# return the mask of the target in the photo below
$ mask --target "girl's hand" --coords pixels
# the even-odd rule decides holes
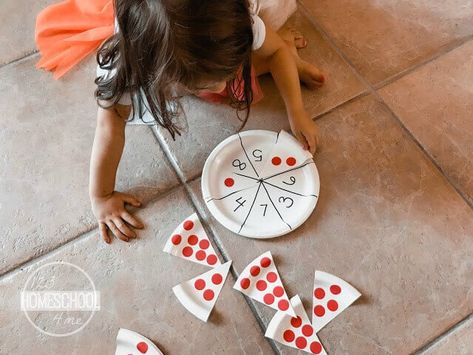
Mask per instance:
[[[289,119],[292,131],[295,136],[301,143],[304,147],[304,149],[309,150],[311,154],[315,154],[318,142],[319,131],[318,127],[314,121],[310,117],[304,109],[303,109],[289,115]]]
[[[141,207],[141,202],[131,195],[115,191],[109,195],[104,197],[95,197],[91,198],[93,212],[99,223],[99,228],[101,236],[106,243],[111,243],[111,238],[108,232],[109,230],[118,238],[126,242],[130,239],[136,238],[136,233],[130,226],[139,229],[143,228],[143,223],[136,218],[125,209],[125,204],[129,204],[135,207]]]

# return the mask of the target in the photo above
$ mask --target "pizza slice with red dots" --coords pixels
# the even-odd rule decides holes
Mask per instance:
[[[285,312],[278,311],[267,326],[265,336],[287,346],[313,354],[320,354],[327,355],[305,311],[298,294],[290,299],[290,301],[296,315],[294,318]]]
[[[199,219],[196,213],[194,213],[183,221],[173,232],[165,244],[163,251],[175,256],[204,265],[214,267],[221,264]]]
[[[312,323],[316,332],[317,332],[342,312],[360,297],[361,293],[345,281],[331,274],[320,271],[315,271],[313,295]]]
[[[116,350],[115,355],[140,355],[144,354],[149,355],[163,355],[163,353],[159,350],[157,346],[148,339],[140,334],[130,330],[121,328],[117,335],[117,346]]]
[[[181,304],[191,313],[199,319],[206,323],[222,289],[230,268],[232,261],[228,261],[194,278],[173,287],[173,292]]]
[[[296,316],[291,306],[286,292],[284,288],[270,251],[269,250],[252,261],[242,272],[235,283],[234,288],[249,297],[274,309],[286,312],[292,316]]]

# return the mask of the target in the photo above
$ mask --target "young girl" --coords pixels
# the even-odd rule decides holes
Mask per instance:
[[[300,80],[311,89],[322,85],[324,78],[316,67],[300,59],[296,50],[307,45],[303,36],[292,30],[276,33],[258,16],[258,6],[245,0],[116,0],[115,5],[117,24],[116,33],[103,44],[99,50],[97,57],[101,70],[96,82],[97,86],[96,97],[99,105],[96,130],[91,159],[90,176],[90,195],[93,211],[99,223],[100,233],[105,242],[110,243],[113,235],[124,241],[137,237],[134,229],[143,228],[143,224],[125,208],[126,203],[139,208],[141,204],[137,198],[114,190],[116,173],[124,145],[126,120],[132,110],[142,116],[144,106],[148,109],[159,125],[167,129],[173,138],[180,132],[174,121],[180,97],[185,94],[194,94],[208,100],[228,103],[240,111],[246,111],[243,123],[248,119],[251,104],[262,97],[256,76],[271,73],[284,101],[292,131],[304,147],[314,153],[317,145],[317,127],[304,109],[301,97]]]

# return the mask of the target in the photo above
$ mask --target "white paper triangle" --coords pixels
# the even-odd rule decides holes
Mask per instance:
[[[130,330],[121,328],[118,333],[116,341],[117,345],[115,355],[140,355],[144,354],[149,355],[164,355],[155,344],[145,337],[140,334]]]

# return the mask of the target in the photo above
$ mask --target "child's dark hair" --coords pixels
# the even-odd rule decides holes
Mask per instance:
[[[179,105],[179,98],[173,90],[173,84],[178,83],[191,90],[199,89],[199,85],[220,81],[227,81],[227,88],[237,86],[235,73],[241,68],[244,85],[244,101],[238,101],[233,90],[229,90],[230,104],[238,110],[246,110],[246,117],[242,120],[244,125],[248,118],[253,95],[251,88],[251,52],[253,36],[248,0],[115,0],[115,9],[119,31],[103,43],[97,54],[97,60],[101,68],[114,71],[114,75],[98,77],[95,81],[97,85],[95,96],[99,105],[105,109],[116,103],[124,93],[129,92],[132,98],[133,111],[143,118],[144,96],[148,104],[148,109],[159,124],[168,130],[173,138],[180,132],[173,119],[177,113],[169,107]],[[106,106],[99,101],[106,100],[112,103]]]

